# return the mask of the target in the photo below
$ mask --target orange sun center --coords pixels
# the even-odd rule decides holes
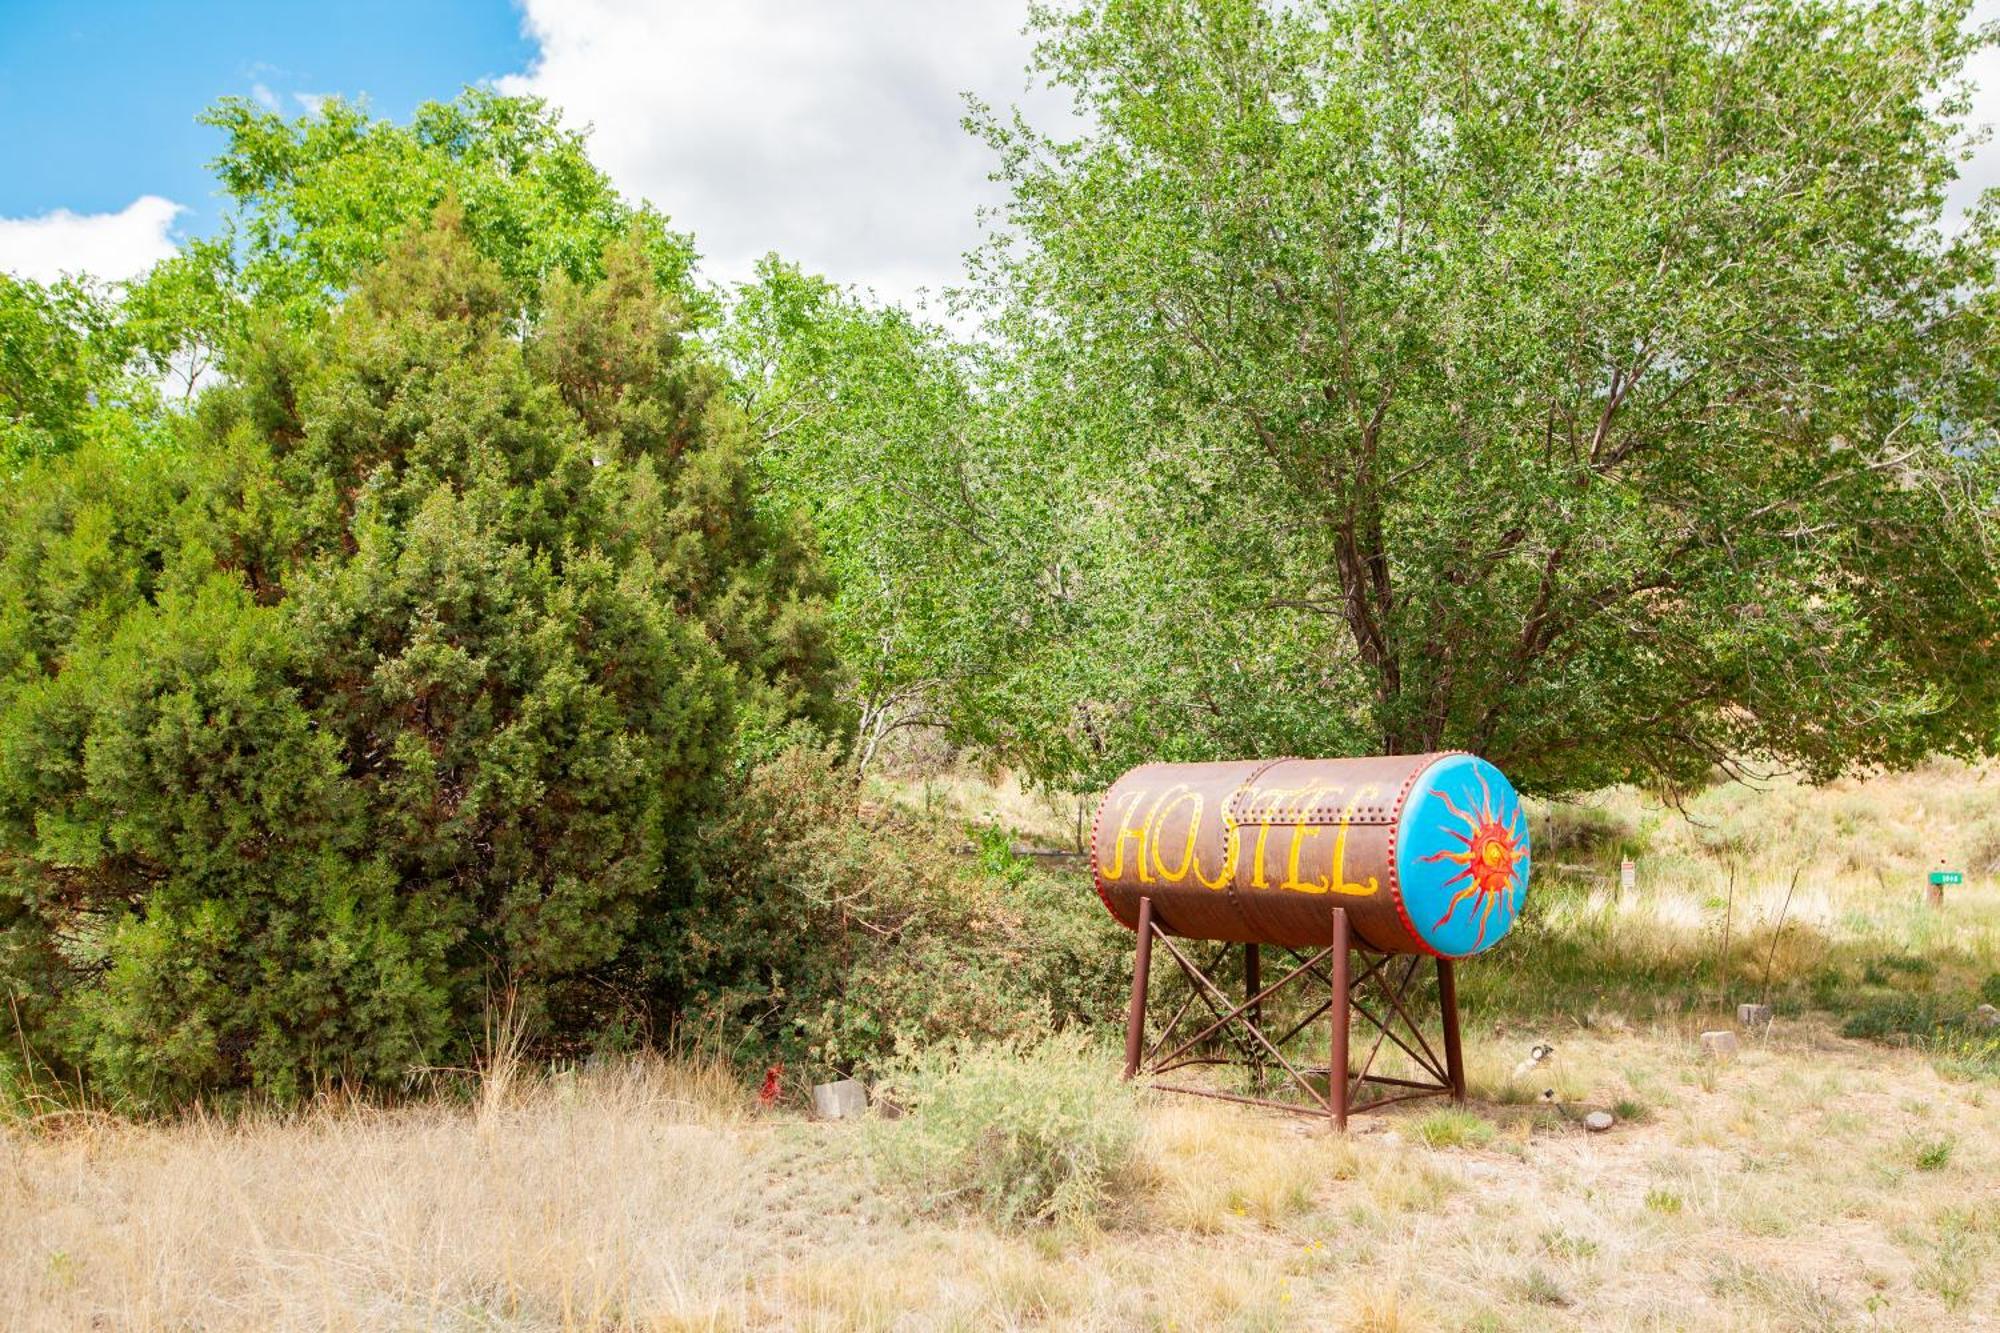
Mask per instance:
[[[1510,886],[1516,857],[1513,837],[1505,827],[1497,822],[1486,822],[1476,828],[1471,846],[1471,870],[1476,890],[1480,895],[1503,892]]]

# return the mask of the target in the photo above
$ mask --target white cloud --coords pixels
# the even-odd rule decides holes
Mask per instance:
[[[177,250],[168,230],[185,207],[159,196],[145,195],[116,213],[78,214],[62,208],[33,218],[0,219],[0,270],[47,283],[66,273],[84,273],[109,282],[133,278]]]
[[[745,279],[757,257],[772,250],[841,281],[871,286],[887,299],[906,299],[920,286],[935,290],[961,277],[961,255],[980,240],[976,211],[1003,198],[988,179],[992,154],[960,127],[965,91],[998,106],[1022,103],[1040,124],[1066,113],[1066,100],[1028,86],[1021,0],[740,0],[705,5],[647,0],[525,0],[526,27],[542,51],[530,71],[501,80],[503,91],[535,93],[562,107],[570,124],[594,126],[590,152],[626,193],[648,199],[697,238],[710,277]]]
[[[1968,64],[1965,74],[1977,85],[1968,121],[1970,125],[2000,126],[2000,49],[1989,48],[1977,54]],[[1968,209],[1986,189],[2000,188],[2000,139],[1990,138],[1976,152],[1972,160],[1961,167],[1961,176],[1950,196],[1954,209]],[[1984,0],[1973,8],[1972,22],[2000,22],[2000,0]]]
[[[530,70],[500,80],[503,91],[540,94],[564,110],[570,124],[592,126],[591,155],[626,193],[649,200],[695,236],[710,276],[727,281],[747,277],[756,258],[771,249],[843,282],[871,286],[887,299],[906,299],[920,287],[934,291],[961,278],[961,255],[980,240],[976,211],[1004,197],[988,179],[992,155],[960,127],[965,91],[999,107],[1019,102],[1038,126],[1059,127],[1069,119],[1066,97],[1028,86],[1023,0],[723,0],[523,0],[526,29],[542,50]],[[2000,143],[1988,142],[1966,166],[1951,198],[1954,213],[2000,182]],[[2000,123],[2000,52],[1986,51],[1967,71],[1980,85],[1970,123]],[[2000,0],[1979,0],[1974,22],[2000,17]]]

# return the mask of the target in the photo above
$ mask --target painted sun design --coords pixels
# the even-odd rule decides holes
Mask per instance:
[[[1482,798],[1477,816],[1460,809],[1443,790],[1432,789],[1454,815],[1465,822],[1468,832],[1447,828],[1443,831],[1463,844],[1463,851],[1444,850],[1421,858],[1425,862],[1448,861],[1464,867],[1444,883],[1446,888],[1465,880],[1469,881],[1450,902],[1434,928],[1442,928],[1469,899],[1480,918],[1473,949],[1482,947],[1492,914],[1513,888],[1516,866],[1530,854],[1521,843],[1518,806],[1511,810],[1505,823],[1492,810],[1492,796],[1483,777],[1477,774]]]

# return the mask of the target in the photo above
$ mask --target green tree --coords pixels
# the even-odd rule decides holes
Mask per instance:
[[[758,466],[770,485],[763,501],[776,522],[808,521],[823,547],[835,588],[830,614],[841,658],[850,672],[858,721],[852,762],[864,770],[885,740],[907,726],[945,727],[968,739],[977,734],[983,696],[1003,677],[1012,647],[1009,573],[1031,551],[1038,480],[1011,472],[989,438],[996,416],[979,383],[984,370],[975,351],[896,308],[875,308],[773,256],[761,262],[756,280],[735,293],[718,341],[736,372],[732,385],[758,438]]]
[[[812,560],[750,505],[746,425],[694,344],[679,294],[661,283],[642,234],[607,245],[597,278],[548,277],[527,327],[506,272],[480,256],[449,202],[430,227],[405,236],[330,317],[255,318],[227,382],[200,395],[179,448],[125,463],[97,448],[29,468],[0,504],[0,976],[25,1008],[38,1049],[148,1105],[251,1084],[290,1096],[327,1077],[386,1083],[415,1063],[458,1058],[492,981],[519,984],[549,1039],[580,1042],[677,973],[676,941],[653,928],[687,890],[684,853],[742,726],[838,718]]]
[[[336,301],[407,227],[423,223],[448,195],[457,199],[472,248],[497,266],[510,301],[525,308],[539,298],[547,281],[558,273],[581,283],[603,276],[606,247],[635,235],[661,285],[689,302],[695,297],[693,243],[648,206],[628,204],[587,156],[584,134],[562,128],[559,116],[540,101],[469,88],[453,101],[423,103],[406,126],[371,117],[362,105],[331,98],[309,115],[290,120],[242,98],[223,98],[202,119],[223,132],[227,145],[212,166],[236,210],[229,241],[240,251],[241,286],[260,301],[305,316]]]
[[[130,333],[123,326],[113,294],[85,280],[66,278],[49,285],[0,274],[0,471],[10,471],[26,460],[66,452],[90,441],[129,440],[150,420],[156,397],[146,383],[126,373],[133,348]]]
[[[238,258],[225,238],[196,238],[183,243],[176,254],[160,262],[139,278],[123,285],[118,302],[118,319],[136,369],[158,384],[163,396],[183,406],[191,402],[198,390],[218,374],[225,358],[247,331],[251,308],[241,288]]]
[[[1684,782],[1747,758],[1794,763],[1814,775],[1997,744],[1995,266],[2000,231],[1990,208],[1956,231],[1944,216],[1967,56],[1993,38],[1966,28],[1964,3],[1601,3],[1093,0],[1070,11],[1039,10],[1041,71],[1072,91],[1092,128],[1066,143],[982,113],[1014,198],[984,265],[1013,366],[1014,454],[1063,460],[1091,494],[1058,515],[1080,569],[1072,598],[1020,672],[1024,748],[1045,771],[1099,779],[1142,756],[1475,748],[1532,790],[1567,791],[1623,779]]]

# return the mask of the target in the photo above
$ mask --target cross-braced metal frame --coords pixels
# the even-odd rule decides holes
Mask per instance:
[[[1327,1115],[1343,1130],[1349,1114],[1415,1098],[1442,1095],[1463,1102],[1465,1085],[1452,960],[1437,959],[1442,1058],[1416,1019],[1410,991],[1423,959],[1415,955],[1363,954],[1361,972],[1353,974],[1347,913],[1336,905],[1330,912],[1328,946],[1310,954],[1283,949],[1292,966],[1273,983],[1262,982],[1262,946],[1244,944],[1244,999],[1236,1002],[1210,975],[1234,945],[1221,944],[1204,965],[1189,955],[1193,942],[1172,937],[1155,922],[1150,898],[1141,898],[1128,1026],[1125,1077],[1146,1077],[1154,1088],[1301,1113]],[[1283,1099],[1159,1081],[1164,1074],[1199,1066],[1248,1068],[1260,1092],[1275,1066],[1307,1100]],[[1152,947],[1156,942],[1169,951],[1190,989],[1149,1046],[1146,1040]],[[1284,1045],[1324,1015],[1330,1017],[1331,1039],[1324,1091],[1283,1052]],[[1263,1028],[1264,1003],[1288,988],[1315,985],[1326,998],[1274,1039]],[[1372,1069],[1385,1042],[1394,1044],[1433,1082],[1374,1073]],[[1353,1013],[1363,1017],[1376,1033],[1356,1071],[1350,1068],[1349,1035]],[[1189,1035],[1181,1036],[1182,1023],[1199,1002],[1210,1018]],[[1362,1102],[1362,1093],[1372,1087],[1387,1090]]]

